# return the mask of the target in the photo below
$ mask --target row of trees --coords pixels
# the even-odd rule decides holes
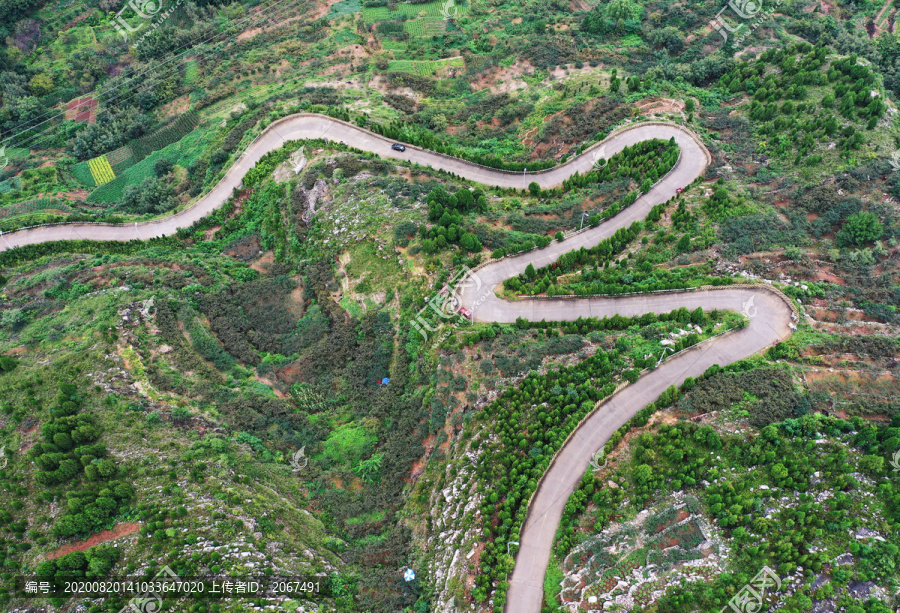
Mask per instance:
[[[518,533],[527,513],[527,502],[537,486],[537,481],[546,469],[553,455],[560,447],[568,434],[597,401],[611,394],[615,389],[613,374],[623,363],[616,350],[606,353],[599,351],[579,364],[541,376],[533,373],[526,377],[519,387],[508,389],[480,415],[482,419],[490,419],[494,423],[493,430],[498,433],[499,441],[481,454],[477,470],[481,481],[492,483],[493,491],[482,503],[481,512],[484,522],[483,535],[487,542],[481,557],[481,565],[473,595],[479,601],[486,601],[492,590],[492,582],[499,581],[493,600],[496,612],[505,606],[508,584],[505,579],[512,568],[512,559],[506,553],[505,541],[518,540]]]
[[[42,439],[28,451],[28,456],[40,468],[34,480],[47,488],[68,483],[83,473],[88,481],[69,487],[66,494],[67,501],[60,518],[53,528],[53,534],[60,538],[90,533],[98,529],[122,510],[134,496],[133,487],[127,483],[110,480],[118,474],[117,463],[107,457],[106,446],[99,442],[101,431],[90,416],[78,413],[84,401],[74,384],[61,382],[55,405],[50,408],[51,420],[42,426]]]
[[[487,210],[487,203],[484,193],[481,189],[471,190],[464,188],[460,189],[454,194],[449,194],[442,186],[438,186],[425,198],[429,208],[429,220],[437,224],[429,228],[419,226],[419,234],[422,239],[422,248],[427,253],[436,253],[451,244],[457,244],[468,252],[475,253],[482,251],[482,245],[477,237],[462,228],[463,216],[472,212],[483,212]]]
[[[493,155],[484,155],[460,149],[444,142],[431,131],[417,125],[396,120],[389,124],[367,123],[365,127],[390,139],[412,144],[422,148],[464,159],[493,168],[521,172],[527,168],[532,171],[537,171],[553,167],[556,162],[548,161],[511,162]],[[404,75],[404,78],[413,78],[415,75]]]
[[[673,139],[668,140],[654,139],[627,146],[609,160],[599,159],[597,164],[600,168],[584,175],[576,174],[565,181],[562,187],[543,191],[535,181],[529,185],[529,191],[533,197],[559,197],[566,191],[598,183],[629,177],[640,185],[639,191],[632,191],[600,213],[591,216],[587,221],[589,227],[596,227],[604,219],[610,218],[637,200],[641,192],[646,193],[656,181],[673,167],[677,160],[679,150]],[[478,236],[462,228],[464,214],[474,211],[483,212],[487,209],[487,202],[482,189],[470,190],[462,189],[451,195],[441,186],[428,195],[429,219],[437,224],[431,228],[419,227],[423,250],[427,253],[435,253],[452,244],[457,244],[473,254],[482,250],[482,244]],[[550,241],[549,237],[536,236],[534,240],[521,244],[513,244],[494,250],[493,257],[502,257],[508,253],[546,247]]]
[[[573,189],[613,180],[618,178],[629,177],[640,186],[641,193],[646,193],[653,184],[671,170],[679,158],[679,149],[673,137],[667,141],[660,139],[645,140],[630,146],[626,146],[608,160],[601,158],[597,159],[593,170],[584,175],[577,173],[565,180],[559,193]],[[535,195],[543,195],[540,191]],[[528,187],[533,192],[534,188]]]
[[[640,222],[635,222],[627,228],[621,228],[614,233],[612,237],[603,240],[596,246],[589,248],[582,247],[577,250],[564,253],[556,262],[536,270],[532,263],[528,265],[523,273],[504,282],[504,288],[513,292],[521,292],[530,290],[534,293],[535,283],[539,279],[545,279],[552,285],[556,285],[559,276],[585,267],[592,264],[598,265],[604,265],[624,249],[629,243],[635,239],[645,225]],[[664,205],[657,205],[654,210],[658,207],[664,209]]]
[[[515,388],[508,389],[495,401],[486,407],[480,418],[492,421],[499,440],[480,455],[477,469],[480,481],[492,483],[492,493],[482,502],[481,513],[484,520],[483,535],[487,541],[473,595],[478,600],[483,601],[490,595],[493,581],[498,582],[494,595],[495,610],[501,611],[505,603],[507,586],[506,577],[514,565],[504,546],[506,541],[516,540],[527,511],[527,503],[553,456],[580,420],[592,410],[597,402],[610,395],[616,389],[615,374],[624,368],[625,362],[616,349],[605,353],[600,351],[578,364],[542,375],[532,372]],[[568,331],[586,332],[592,329],[622,329],[631,325],[669,320],[706,322],[706,315],[700,310],[691,312],[683,308],[667,314],[646,314],[640,317],[582,318],[572,322],[530,322],[520,319],[515,323],[518,328],[563,326]],[[580,503],[572,505],[570,515],[577,513],[588,497],[584,496]],[[675,399],[673,393],[666,391],[666,403]],[[592,488],[592,481],[588,478],[583,485]]]

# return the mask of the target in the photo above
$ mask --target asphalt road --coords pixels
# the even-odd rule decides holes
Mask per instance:
[[[615,298],[540,299],[509,302],[498,298],[493,289],[506,279],[524,272],[529,262],[538,268],[556,260],[561,254],[580,247],[591,247],[635,221],[644,219],[652,206],[666,201],[704,172],[709,160],[708,153],[700,143],[676,127],[658,124],[639,127],[612,137],[605,145],[605,157],[639,140],[674,136],[682,149],[681,158],[675,168],[649,192],[615,217],[600,225],[542,249],[491,262],[477,269],[460,289],[460,304],[471,311],[475,321],[511,323],[520,317],[533,321],[548,320],[573,320],[579,317],[632,316],[650,312],[661,313],[682,307],[738,311],[751,316],[748,326],[697,346],[670,358],[597,406],[566,442],[541,480],[518,539],[520,543],[507,597],[506,613],[539,613],[543,592],[543,582],[558,526],[566,503],[598,450],[602,449],[614,432],[671,385],[679,385],[688,377],[697,377],[714,364],[723,366],[750,356],[789,336],[792,308],[781,294],[765,286],[724,287],[712,290],[648,294]]]
[[[321,115],[295,114],[273,123],[252,143],[218,184],[187,209],[160,220],[124,225],[73,223],[22,230],[0,236],[0,250],[52,241],[79,239],[123,241],[170,235],[195,223],[225,203],[245,174],[265,153],[279,148],[289,140],[323,137],[380,155],[442,169],[482,184],[523,189],[533,180],[543,188],[554,187],[576,172],[587,173],[598,157],[608,158],[625,146],[652,138],[674,138],[682,149],[678,165],[646,194],[611,220],[542,249],[488,263],[477,270],[473,282],[461,291],[461,305],[472,311],[476,321],[514,322],[518,316],[531,320],[572,320],[584,316],[638,315],[649,312],[668,312],[679,307],[744,311],[752,315],[749,326],[700,345],[671,358],[597,406],[563,446],[539,484],[522,531],[506,608],[507,613],[539,613],[543,591],[542,586],[555,534],[564,506],[597,450],[602,448],[615,431],[669,386],[700,375],[712,364],[725,365],[749,356],[789,336],[792,309],[783,297],[767,287],[731,287],[709,291],[681,292],[611,298],[526,300],[509,302],[499,299],[492,290],[502,281],[523,271],[532,262],[537,269],[556,260],[561,254],[582,246],[589,247],[635,221],[644,219],[652,206],[666,201],[702,174],[709,162],[708,151],[691,133],[673,124],[641,123],[617,132],[560,167],[529,175],[499,171],[411,146],[401,153],[390,148],[392,141],[348,123]]]
[[[377,154],[382,157],[415,162],[421,165],[444,169],[457,175],[487,185],[525,189],[534,180],[543,188],[558,186],[563,180],[576,172],[587,173],[597,157],[609,157],[624,146],[649,138],[652,130],[659,137],[675,136],[679,143],[693,142],[687,133],[672,125],[642,125],[638,128],[625,130],[559,167],[539,173],[511,173],[483,167],[458,159],[408,145],[404,153],[390,149],[393,141],[344,121],[317,114],[295,114],[276,121],[254,140],[217,185],[188,208],[166,217],[150,221],[119,225],[111,224],[67,223],[44,226],[2,234],[0,238],[0,251],[22,246],[54,241],[84,239],[110,241],[144,240],[176,233],[179,229],[189,227],[225,203],[247,172],[268,152],[279,148],[288,141],[312,138],[323,138],[344,143]],[[633,217],[637,209],[633,204],[627,213]]]

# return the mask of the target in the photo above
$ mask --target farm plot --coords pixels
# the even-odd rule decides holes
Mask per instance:
[[[96,110],[98,106],[98,101],[91,96],[74,99],[68,102],[66,110],[64,114],[65,119],[90,123],[94,123],[96,116]]]
[[[179,142],[194,131],[199,124],[200,118],[199,114],[193,111],[188,111],[158,128],[150,134],[135,140],[103,156],[73,166],[72,171],[73,176],[87,186],[102,186],[111,183],[133,166],[158,151]],[[119,188],[106,188],[116,194],[121,195]],[[102,202],[118,201],[105,199]],[[120,183],[128,183],[127,179]]]
[[[97,185],[94,179],[89,165],[89,161],[84,161],[72,166],[70,170],[71,173],[75,179],[84,185],[90,187],[94,187]]]
[[[146,178],[154,175],[153,166],[157,160],[164,158],[179,166],[186,168],[195,162],[206,149],[213,132],[199,128],[178,141],[151,153],[139,161],[135,161],[137,154],[132,158],[132,162],[115,180],[103,185],[92,191],[87,200],[91,203],[101,203],[114,204],[120,202],[126,186],[139,184]]]
[[[133,153],[135,163],[140,161],[152,153],[179,141],[195,129],[199,125],[200,115],[194,111],[188,111],[158,129],[149,135],[132,141],[129,145]]]
[[[110,165],[116,173],[120,173],[134,163],[133,160],[134,154],[130,146],[123,146],[106,155],[107,159]]]
[[[191,60],[185,63],[185,75],[184,80],[185,86],[191,85],[199,79],[200,72],[199,65],[196,60]]]
[[[105,154],[87,161],[91,174],[96,185],[102,185],[115,179],[116,175]]]
[[[73,212],[73,209],[64,203],[64,201],[53,198],[37,198],[37,199],[21,202],[7,206],[0,207],[0,220],[4,220],[20,216],[39,212],[52,213],[68,213]]]
[[[397,4],[395,10],[391,10],[387,7],[366,7],[362,9],[364,21],[368,24],[385,21],[404,19],[403,28],[410,36],[423,37],[439,35],[445,32],[448,21],[466,15],[468,11],[467,6],[461,6],[452,0],[448,0],[444,2],[432,2],[421,4]]]
[[[464,60],[460,57],[455,57],[442,60],[419,61],[403,60],[396,60],[389,63],[389,71],[407,72],[422,76],[433,76],[437,70],[450,67],[464,67]]]

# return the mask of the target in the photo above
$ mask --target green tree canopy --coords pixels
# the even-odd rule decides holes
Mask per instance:
[[[843,227],[837,236],[838,242],[844,245],[852,245],[861,246],[878,239],[882,236],[883,230],[883,226],[875,214],[868,212],[860,212],[848,217]]]
[[[607,6],[605,12],[607,19],[612,21],[638,19],[644,10],[632,0],[612,0]]]

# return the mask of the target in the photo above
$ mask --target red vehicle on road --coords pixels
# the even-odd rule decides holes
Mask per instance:
[[[470,320],[472,319],[472,315],[470,311],[463,307],[462,306],[459,310],[459,314],[466,318]]]
[[[681,193],[685,190],[681,187],[679,187],[676,189],[676,193],[680,194]]]

